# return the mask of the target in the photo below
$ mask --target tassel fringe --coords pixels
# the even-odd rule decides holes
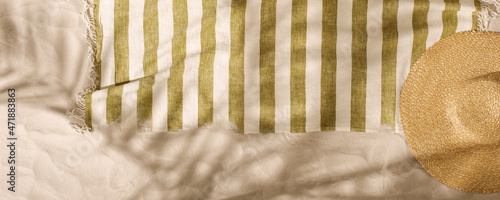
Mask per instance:
[[[97,89],[97,85],[99,85],[99,81],[98,76],[95,70],[97,64],[96,61],[95,54],[97,49],[96,42],[96,26],[94,18],[94,7],[93,0],[84,0],[86,4],[85,9],[83,15],[87,25],[86,34],[86,40],[89,46],[89,51],[88,51],[91,61],[90,74],[91,86],[76,95],[77,107],[68,112],[70,119],[70,124],[73,129],[79,133],[83,134],[84,133],[90,132],[92,128],[87,126],[85,122],[85,98],[88,93],[91,93]]]

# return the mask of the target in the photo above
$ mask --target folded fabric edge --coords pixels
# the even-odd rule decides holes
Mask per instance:
[[[490,20],[498,18],[500,12],[498,9],[500,9],[500,0],[481,0],[481,11],[478,15],[478,26],[480,31],[485,31],[489,28]]]
[[[70,120],[70,126],[77,132],[81,134],[89,132],[93,129],[87,125],[85,121],[86,113],[85,109],[86,103],[86,95],[96,90],[99,84],[99,80],[96,71],[96,52],[97,48],[96,39],[96,26],[94,18],[94,9],[93,0],[83,0],[85,3],[85,7],[83,12],[83,16],[86,23],[86,40],[89,47],[88,53],[91,60],[90,72],[90,76],[88,77],[91,81],[91,85],[76,95],[76,99],[77,107],[72,109],[68,113]]]

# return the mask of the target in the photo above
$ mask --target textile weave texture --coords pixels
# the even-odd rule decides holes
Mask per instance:
[[[139,129],[157,131],[174,131],[193,128],[217,122],[231,122],[239,133],[254,133],[336,131],[371,132],[386,130],[402,131],[399,113],[399,93],[412,63],[429,47],[440,39],[457,32],[478,29],[478,13],[481,9],[479,0],[386,0],[382,1],[352,0],[157,0],[93,0],[92,22],[95,35],[94,68],[96,85],[85,96],[85,127],[90,128],[105,125],[129,116]]]

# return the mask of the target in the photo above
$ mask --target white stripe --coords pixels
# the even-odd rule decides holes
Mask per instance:
[[[106,87],[112,85],[114,85],[115,81],[115,73],[114,50],[114,1],[100,1],[100,18],[103,30],[102,46],[101,59],[102,57],[101,66],[101,87]]]
[[[230,36],[230,27],[231,5],[231,0],[218,0],[216,14],[217,18],[215,26],[216,36],[216,51],[214,60],[213,93],[213,97],[214,111],[213,116],[214,122],[221,121],[229,121],[229,93],[228,95],[229,87],[229,65],[231,41]]]
[[[367,44],[367,59],[369,66],[367,69],[366,104],[366,117],[365,132],[376,132],[379,128],[381,121],[381,100],[382,96],[381,91],[382,79],[381,81],[382,73],[382,52],[383,34],[382,29],[383,1],[368,1],[367,26],[368,33]]]
[[[134,0],[129,2],[129,25],[128,29],[129,55],[129,80],[135,80],[144,77],[143,65],[144,53],[144,32],[143,28],[144,10],[145,3],[144,0]]]
[[[166,130],[168,126],[167,125],[168,103],[167,81],[170,73],[170,68],[172,64],[172,46],[171,41],[173,37],[173,17],[172,2],[169,0],[158,0],[158,9],[159,41],[159,47],[157,52],[158,58],[158,73],[155,77],[155,83],[153,86],[153,107],[152,111],[153,131]]]
[[[473,21],[472,14],[476,9],[474,4],[474,0],[460,0],[461,7],[459,11],[457,13],[458,21],[457,32],[466,31],[466,30],[470,30],[472,29]]]
[[[320,131],[321,110],[321,55],[322,33],[322,0],[309,0],[307,7],[307,17],[306,56],[306,75],[305,79],[306,89],[306,131]]]
[[[158,61],[158,72],[164,71],[169,72],[172,64],[172,39],[174,34],[173,31],[173,11],[172,2],[169,0],[158,0],[158,20],[159,42],[159,46],[157,51]]]
[[[292,1],[288,0],[278,0],[276,5],[277,9],[277,13],[276,36],[277,34],[276,41],[275,64],[276,68],[275,73],[275,82],[276,86],[275,93],[275,114],[275,132],[280,133],[290,132],[290,60],[291,30],[291,23]]]
[[[244,133],[259,133],[260,105],[260,78],[259,74],[260,44],[260,18],[261,0],[254,0],[252,1],[247,1],[247,4],[245,16],[245,43],[244,72],[245,76],[244,99]]]
[[[198,72],[200,60],[201,44],[200,34],[201,30],[202,9],[202,0],[191,0],[187,1],[188,15],[188,25],[186,33],[186,49],[185,70],[183,76],[183,129],[196,128],[198,125]]]
[[[153,86],[153,92],[152,96],[153,100],[152,119],[152,123],[153,131],[164,131],[168,129],[167,119],[168,115],[168,89],[167,91],[168,85],[168,78],[169,72],[164,71],[159,73],[155,77],[155,82]]]
[[[127,123],[127,125],[135,125],[132,127],[136,128],[137,126],[137,92],[139,88],[139,81],[135,81],[123,85],[122,103],[121,108],[122,109],[121,116],[121,121]]]
[[[411,61],[411,57],[413,44],[412,11],[413,13],[413,1],[399,1],[398,20],[398,49],[396,75],[396,97],[395,132],[399,133],[403,131],[401,123],[399,107],[400,93],[405,80],[410,69]]]
[[[427,18],[428,22],[428,31],[429,29],[428,37],[426,43],[426,49],[430,47],[433,44],[441,39],[441,37],[443,30],[442,14],[445,8],[445,5],[444,0],[432,0],[429,7],[429,10]]]
[[[103,89],[93,92],[92,94],[91,111],[92,111],[91,115],[92,121],[92,126],[94,127],[104,125],[106,124],[106,101],[107,97],[108,89]]]
[[[352,1],[338,1],[337,16],[340,16],[337,20],[337,56],[336,101],[336,131],[350,131],[351,93],[351,84],[352,76],[351,78],[352,64],[351,50],[352,38]]]

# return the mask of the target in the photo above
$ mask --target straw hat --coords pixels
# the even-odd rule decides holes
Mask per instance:
[[[488,32],[470,31],[458,33],[443,39],[428,49],[417,61],[411,69],[402,91],[400,103],[401,118],[406,138],[415,157],[428,172],[438,180],[451,187],[469,192],[482,193],[491,193],[500,192],[500,33]]]

